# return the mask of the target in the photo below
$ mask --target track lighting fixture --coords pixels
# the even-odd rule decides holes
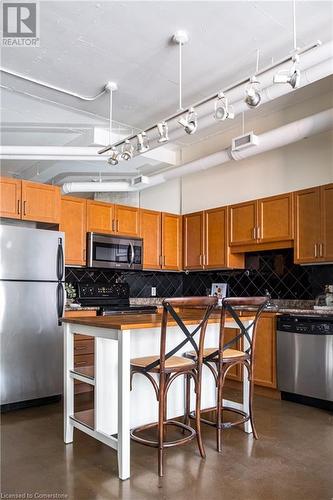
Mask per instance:
[[[133,156],[133,151],[134,149],[132,145],[129,140],[125,140],[124,144],[123,144],[120,156],[121,158],[122,159],[126,161],[130,160]]]
[[[107,160],[110,165],[114,166],[118,164],[119,162],[119,153],[114,146],[111,150],[111,155]]]
[[[143,130],[143,132],[138,134],[137,137],[137,148],[136,148],[138,153],[143,153],[149,150],[149,142],[147,134]]]
[[[260,83],[257,79],[256,76],[252,76],[249,81],[246,87],[245,92],[246,92],[245,103],[251,108],[255,108],[259,106],[261,101],[261,95],[259,91],[259,87]]]
[[[194,109],[194,108],[191,107],[188,112],[186,118],[182,117],[178,122],[184,129],[186,133],[190,135],[194,133],[197,129],[198,123],[197,118],[197,114]]]
[[[159,135],[158,143],[164,143],[168,141],[169,140],[168,133],[168,126],[167,122],[164,121],[162,122],[157,123],[157,127]]]
[[[233,119],[235,115],[234,114],[232,106],[229,106],[227,98],[223,92],[220,92],[217,97],[215,104],[214,119],[219,121],[223,121],[227,119]]]
[[[276,74],[273,79],[274,83],[283,83],[281,84],[288,83],[294,89],[299,87],[300,85],[301,79],[301,75],[300,71],[298,67],[299,60],[299,56],[300,55],[296,54],[293,57],[293,63],[289,71],[281,71]]]

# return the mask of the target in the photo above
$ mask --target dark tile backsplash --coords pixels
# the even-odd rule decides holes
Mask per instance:
[[[246,270],[207,271],[184,273],[136,271],[117,271],[93,269],[71,268],[66,268],[66,281],[73,283],[80,282],[88,283],[97,282],[108,282],[125,281],[130,285],[131,297],[151,297],[151,286],[157,287],[157,297],[176,296],[205,295],[210,289],[212,282],[226,282],[229,286],[229,295],[234,296],[264,295],[266,288],[271,293],[272,298],[289,299],[313,299],[322,291],[325,284],[333,284],[333,265],[300,266],[293,264],[293,255],[292,250],[281,250],[246,255]]]

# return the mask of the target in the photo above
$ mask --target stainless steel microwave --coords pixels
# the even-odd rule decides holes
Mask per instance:
[[[143,240],[138,238],[119,237],[117,236],[102,234],[98,234],[90,231],[87,235],[87,266],[90,267],[133,270],[142,269],[143,265]]]

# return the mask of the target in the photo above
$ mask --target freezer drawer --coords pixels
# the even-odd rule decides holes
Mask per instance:
[[[63,255],[64,241],[64,234],[56,231],[43,230],[5,225],[0,225],[0,280],[47,281],[60,281],[64,279],[64,259]]]
[[[62,327],[58,327],[58,315],[62,315],[61,306],[59,300],[62,296],[58,289],[64,284],[41,282],[9,282],[1,281],[0,286],[0,340],[1,344],[0,385],[1,404],[5,404],[62,394],[62,376],[63,354]]]
[[[333,335],[326,335],[281,331],[277,331],[277,350],[278,382],[278,390],[286,392],[329,401],[333,401]]]

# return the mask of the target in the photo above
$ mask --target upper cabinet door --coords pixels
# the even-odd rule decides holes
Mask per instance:
[[[65,263],[73,265],[86,265],[86,201],[87,200],[73,197],[63,197],[61,201],[61,213],[60,230],[65,233]]]
[[[61,201],[60,188],[56,186],[31,182],[22,180],[22,219],[26,220],[43,222],[56,223],[60,223],[60,207]]]
[[[329,262],[333,262],[333,184],[329,184],[321,187],[321,210],[322,232],[322,237],[319,243],[319,256],[321,260]]]
[[[143,265],[144,269],[160,269],[161,265],[161,213],[154,211],[141,209],[140,214],[140,235],[143,239]]]
[[[320,250],[319,245],[321,233],[320,188],[312,188],[299,191],[294,193],[295,219],[295,242],[294,261],[297,263],[305,263],[318,262]]]
[[[3,217],[15,219],[21,219],[21,180],[14,179],[10,178],[2,177],[0,179],[0,216]]]
[[[139,237],[139,221],[140,223],[139,214],[139,209],[134,207],[125,206],[119,205],[115,205],[115,230],[119,235]]]
[[[256,200],[229,206],[229,223],[230,237],[229,242],[230,246],[247,245],[255,243],[257,240],[257,232],[256,228],[257,224],[257,201]]]
[[[258,231],[257,235],[260,243],[272,242],[279,241],[292,240],[294,236],[293,231],[293,200],[292,193],[289,193],[258,200]]]
[[[219,208],[217,209],[209,210],[204,212],[205,224],[205,242],[204,263],[204,267],[208,269],[211,268],[223,268],[227,267],[227,208]]]
[[[182,254],[182,218],[176,214],[162,213],[162,269],[169,270],[181,270],[182,266],[181,256]]]
[[[183,230],[184,252],[184,269],[202,269],[204,262],[204,212],[195,212],[197,213],[187,214],[183,216]]]
[[[108,203],[88,200],[87,203],[87,232],[110,233],[114,232],[114,205]]]

